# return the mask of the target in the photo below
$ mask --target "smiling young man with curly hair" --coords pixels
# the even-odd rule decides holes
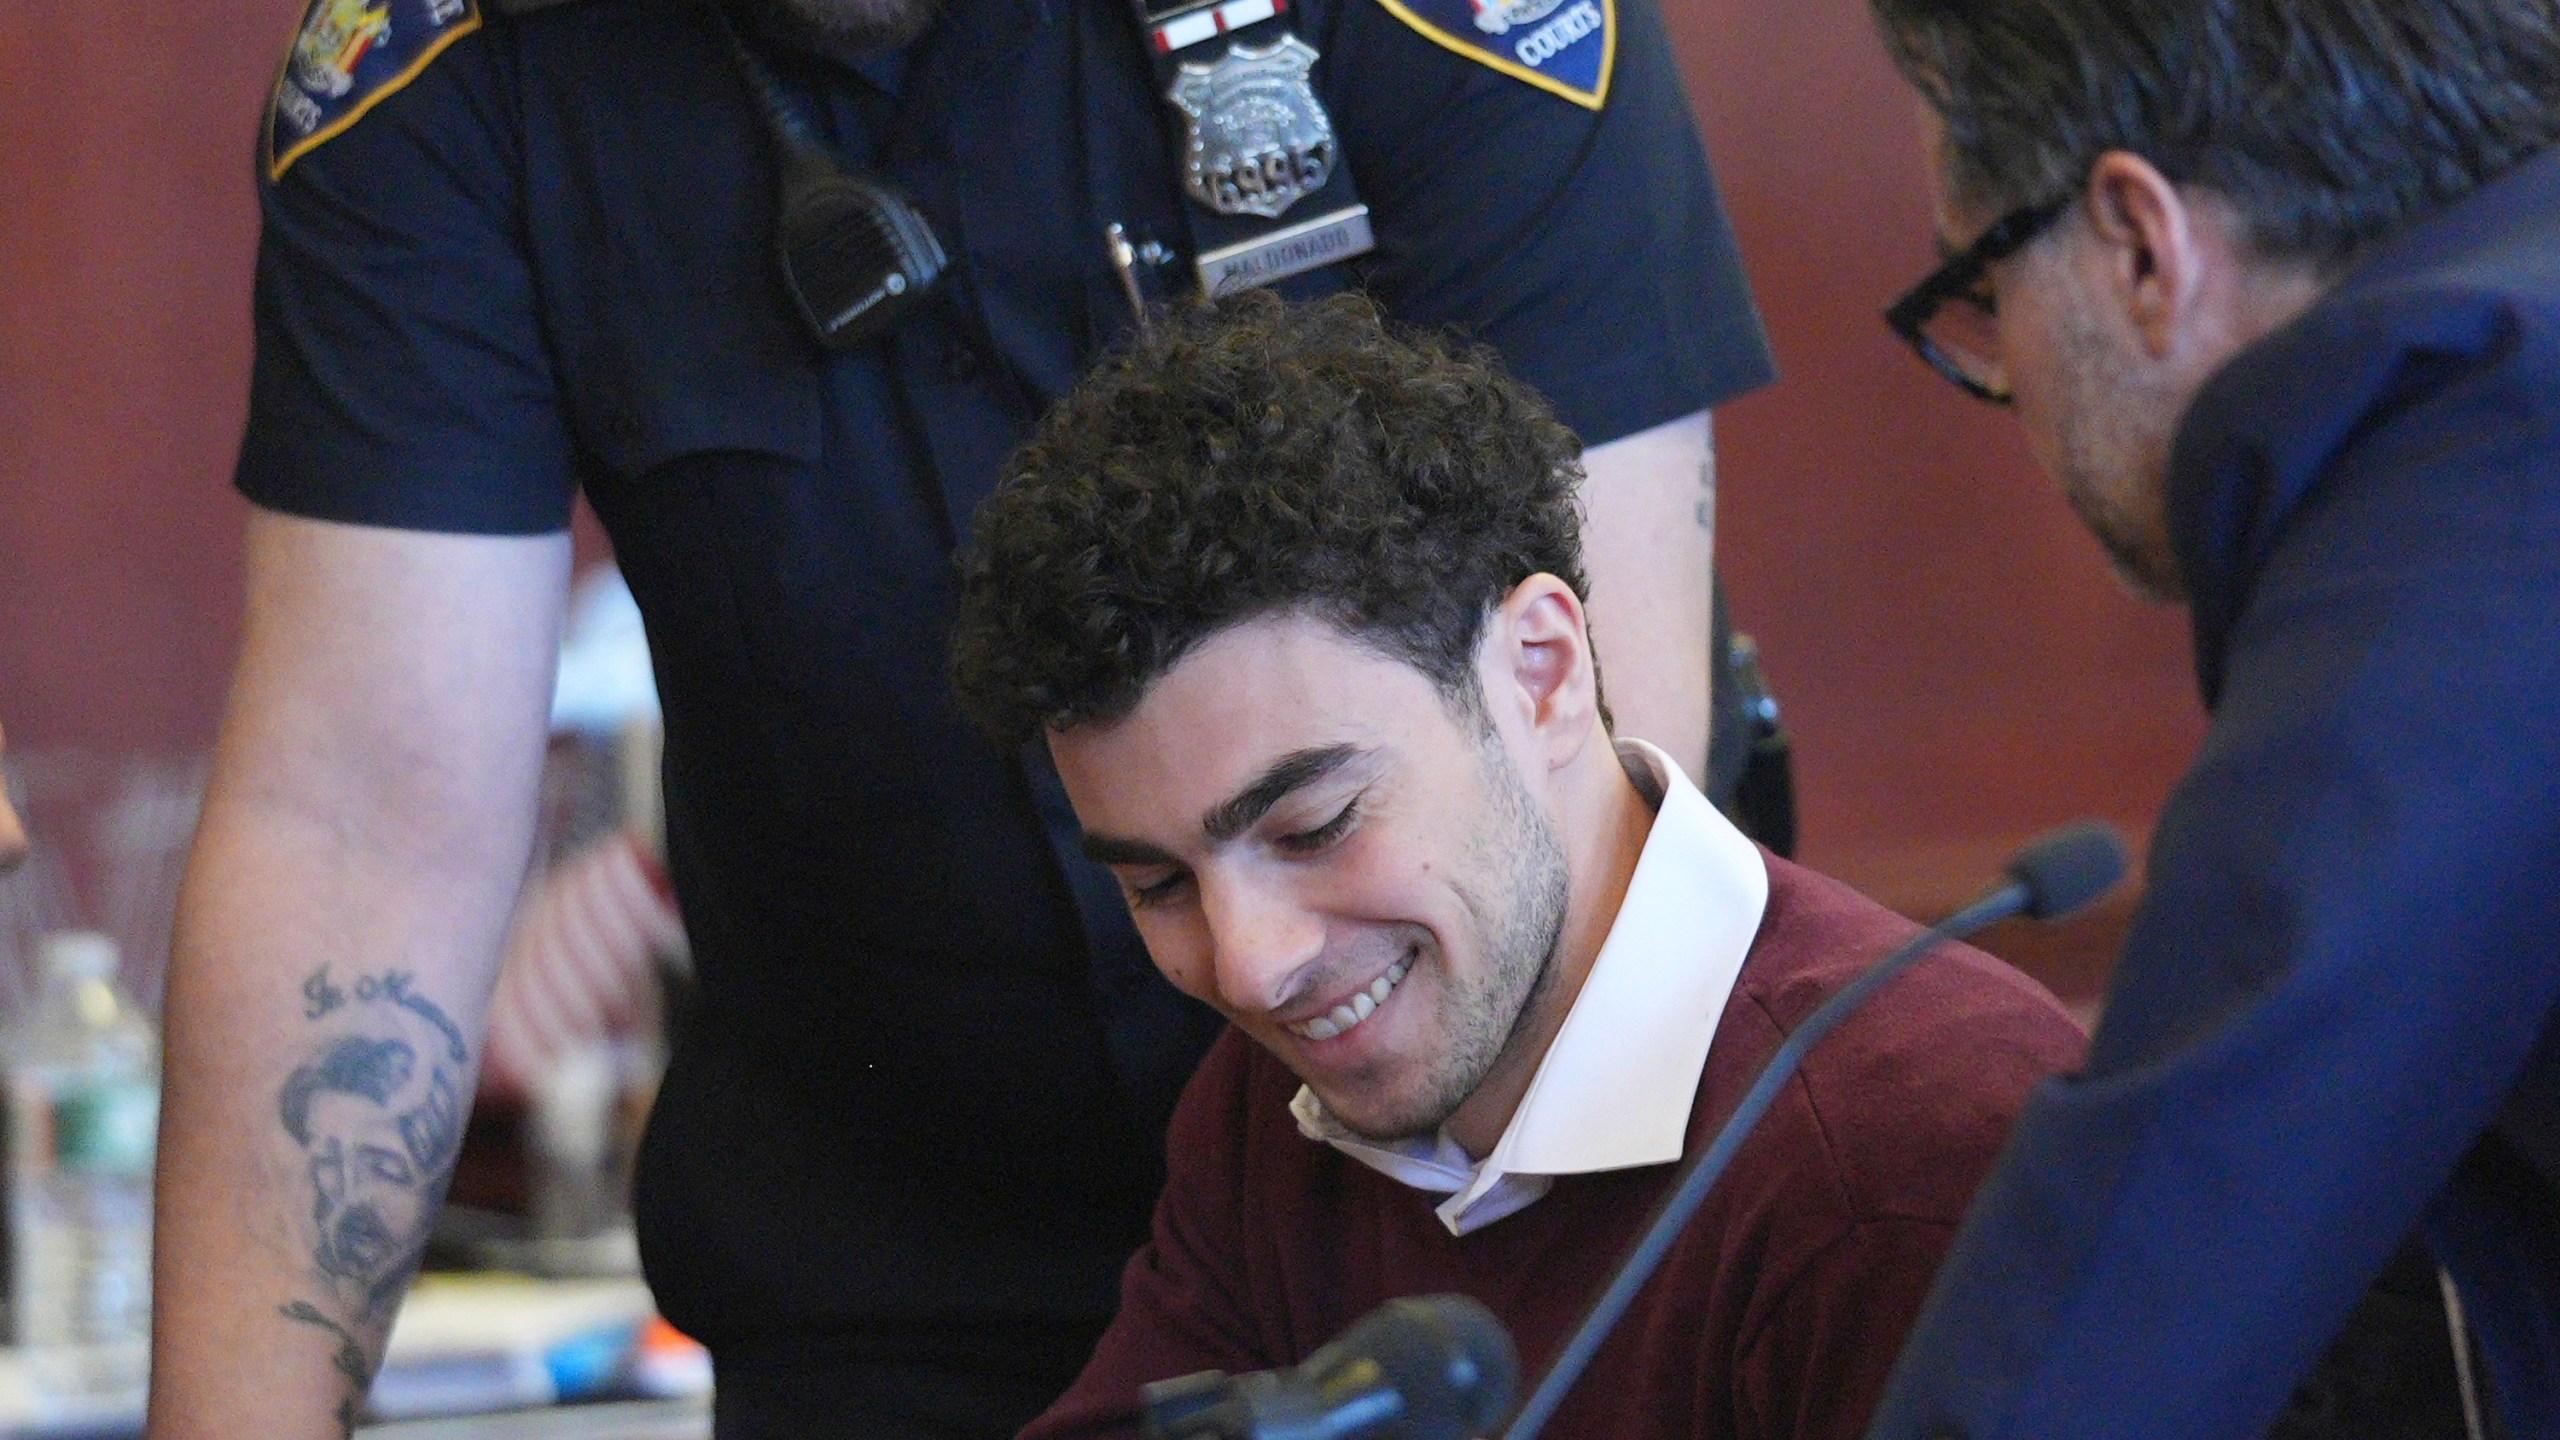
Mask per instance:
[[[1093,855],[1114,868],[1157,966],[1232,1022],[1178,1109],[1153,1239],[1126,1271],[1122,1311],[1076,1387],[1029,1433],[1043,1439],[1133,1432],[1139,1384],[1210,1367],[1242,1372],[1294,1363],[1386,1297],[1433,1290],[1472,1293],[1505,1321],[1529,1366],[1542,1364],[1664,1190],[1677,1160],[1719,1125],[1788,1029],[1913,927],[1850,892],[1753,847],[1649,744],[1612,741],[1584,613],[1574,436],[1487,355],[1392,333],[1356,298],[1298,309],[1254,296],[1169,319],[1060,403],[980,516],[955,655],[959,695],[1005,740],[1046,740]],[[2032,1082],[2075,1058],[2080,1038],[2048,996],[1989,958],[1952,946],[1891,987],[1814,1053],[1549,1431],[1557,1436],[1852,1436],[1863,1422],[1967,1200]]]

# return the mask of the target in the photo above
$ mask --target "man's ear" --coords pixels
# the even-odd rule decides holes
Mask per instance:
[[[2093,262],[2103,267],[2102,292],[2115,296],[2152,359],[2171,359],[2190,340],[2215,265],[2226,262],[2229,239],[2217,217],[2204,215],[2195,200],[2144,158],[2125,151],[2108,151],[2093,164],[2084,193]]]
[[[1497,727],[1514,720],[1530,732],[1525,736],[1553,765],[1569,761],[1589,740],[1597,724],[1598,705],[1596,673],[1582,601],[1563,580],[1543,572],[1524,579],[1500,604],[1489,624],[1482,664],[1485,692],[1494,707]]]

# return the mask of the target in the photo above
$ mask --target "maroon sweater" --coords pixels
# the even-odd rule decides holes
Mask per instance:
[[[1761,1436],[1857,1440],[1971,1196],[2035,1081],[2078,1062],[2083,1037],[2047,993],[1997,960],[1950,946],[1892,982],[1813,1050],[1543,1434],[1562,1440]],[[1189,1086],[1171,1126],[1172,1177],[1156,1211],[1152,1240],[1126,1268],[1122,1309],[1078,1381],[1025,1440],[1134,1434],[1140,1384],[1209,1368],[1243,1372],[1293,1365],[1386,1298],[1457,1291],[1485,1301],[1513,1333],[1527,1386],[1561,1345],[1677,1172],[1671,1165],[1559,1179],[1540,1201],[1465,1237],[1452,1237],[1433,1212],[1438,1197],[1406,1187],[1299,1133],[1287,1108],[1300,1083],[1267,1051],[1230,1029]],[[1915,927],[1837,883],[1772,857],[1769,908],[1712,1041],[1689,1126],[1689,1154],[1706,1145],[1787,1033]]]

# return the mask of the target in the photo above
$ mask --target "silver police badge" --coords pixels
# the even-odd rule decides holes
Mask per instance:
[[[1185,183],[1190,195],[1214,212],[1276,218],[1299,200],[1321,189],[1334,167],[1337,141],[1329,119],[1307,78],[1319,52],[1292,34],[1264,48],[1236,46],[1210,65],[1182,62],[1168,97],[1188,118]]]

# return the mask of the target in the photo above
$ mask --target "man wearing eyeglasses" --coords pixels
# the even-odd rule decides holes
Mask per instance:
[[[2471,1432],[2560,1436],[2560,604],[2560,151],[2560,10],[2546,0],[1871,0],[1894,59],[1927,103],[1948,262],[1889,313],[1930,364],[1975,396],[2013,406],[2039,458],[2138,588],[2189,605],[2210,735],[2156,834],[2145,898],[2085,1071],[2040,1090],[1978,1200],[1870,1433],[1879,1440],[2074,1435],[2224,1440],[2261,1434],[2404,1234],[2419,1230],[2478,1346],[2461,1357]]]

